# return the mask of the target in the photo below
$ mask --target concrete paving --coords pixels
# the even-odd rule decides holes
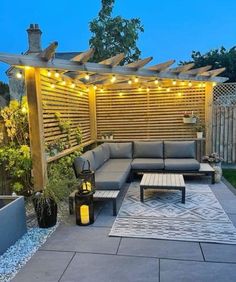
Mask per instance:
[[[192,282],[229,282],[236,281],[236,245],[178,241],[170,240],[163,240],[113,237],[108,236],[111,227],[115,219],[112,215],[112,208],[110,203],[103,204],[99,203],[96,206],[96,219],[93,225],[85,227],[76,226],[74,216],[69,216],[67,224],[60,225],[56,231],[26,265],[22,268],[13,281],[20,282],[49,281],[53,282],[60,281],[67,282],[71,281],[88,282],[124,282],[128,281],[135,282]],[[210,185],[210,179],[195,177],[193,178],[186,178],[186,182],[190,184],[201,183],[209,184],[231,220],[236,227],[236,196],[226,187],[224,183]],[[123,202],[121,198],[119,205]]]

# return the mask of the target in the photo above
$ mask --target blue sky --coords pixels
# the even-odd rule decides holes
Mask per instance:
[[[149,56],[153,56],[153,64],[170,59],[183,60],[189,60],[192,50],[197,50],[204,52],[223,46],[227,48],[233,47],[236,43],[236,0],[227,0],[223,1],[217,0],[200,0],[196,1],[186,0],[168,0],[164,1],[152,0],[116,0],[115,4],[114,15],[120,15],[126,18],[139,17],[144,25],[145,32],[140,35],[138,45],[142,52],[142,58]],[[58,51],[82,51],[88,49],[88,43],[90,36],[88,24],[97,14],[100,8],[100,0],[39,1],[26,0],[22,1],[14,0],[0,0],[0,32],[1,36],[0,47],[0,52],[5,52],[18,54],[27,50],[27,37],[26,30],[30,23],[38,23],[43,33],[42,38],[43,48],[56,39],[59,43]],[[5,74],[8,65],[0,64],[0,80],[7,81]]]

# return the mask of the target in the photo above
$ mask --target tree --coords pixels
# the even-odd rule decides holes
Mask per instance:
[[[180,62],[180,64],[184,64],[193,63],[195,64],[195,67],[202,67],[207,65],[211,65],[213,70],[219,68],[224,67],[227,69],[220,75],[230,78],[227,82],[236,82],[236,46],[228,50],[225,49],[227,48],[221,47],[222,48],[212,50],[204,54],[202,54],[198,51],[193,51],[191,56],[192,60],[190,61]]]
[[[93,57],[93,62],[98,62],[121,53],[125,53],[125,59],[120,63],[122,64],[131,62],[139,59],[141,52],[136,45],[136,43],[139,37],[139,33],[144,31],[143,27],[139,18],[125,19],[120,16],[112,17],[112,13],[114,5],[115,0],[102,0],[102,7],[99,12],[98,17],[93,20],[89,23],[90,31],[92,32],[92,36],[89,42],[91,48],[95,48],[95,53]]]
[[[8,93],[9,93],[9,88],[8,84],[5,83],[0,81],[0,95],[4,95]]]

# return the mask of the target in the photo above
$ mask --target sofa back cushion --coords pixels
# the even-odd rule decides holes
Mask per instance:
[[[163,158],[163,142],[161,141],[143,142],[145,141],[135,141],[134,144],[134,149],[133,158]]]
[[[104,160],[105,162],[110,159],[110,149],[108,144],[107,143],[103,143],[102,145],[101,143],[102,150],[103,148],[104,156]]]
[[[106,143],[109,145],[110,151],[110,158],[115,159],[122,158],[126,159],[127,158],[132,158],[132,143],[130,142],[127,142],[123,143]]]
[[[87,170],[89,169],[89,165],[90,163],[90,168],[93,172],[95,169],[95,163],[93,155],[91,151],[88,151],[85,153],[80,157],[78,157],[74,160],[73,165],[74,171],[77,178],[78,176],[78,174],[83,170]],[[88,162],[89,160],[89,164]]]
[[[164,158],[195,158],[195,142],[193,141],[164,141]]]
[[[92,150],[93,156],[94,156],[95,166],[95,170],[96,170],[100,167],[102,166],[105,161],[105,151],[103,147],[104,146],[99,145],[101,146],[99,146]]]

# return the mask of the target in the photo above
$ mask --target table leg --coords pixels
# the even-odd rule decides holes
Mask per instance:
[[[70,215],[74,214],[74,198],[73,197],[69,197],[69,213]]]
[[[182,203],[185,204],[185,188],[186,187],[182,188]]]
[[[143,200],[144,195],[143,194],[144,192],[142,187],[140,185],[140,201],[143,202],[144,198]]]
[[[116,216],[117,214],[116,200],[117,199],[113,199],[113,216]]]
[[[215,172],[212,172],[211,175],[211,179],[212,181],[211,180],[212,184],[215,184]]]

